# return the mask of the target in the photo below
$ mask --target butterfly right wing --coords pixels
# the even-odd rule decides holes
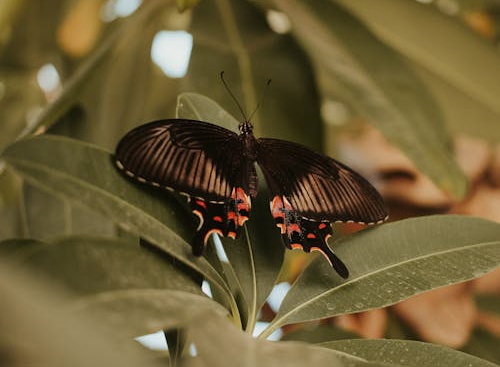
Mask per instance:
[[[307,252],[320,251],[340,275],[345,278],[348,276],[348,270],[339,258],[328,248],[327,241],[332,233],[330,222],[357,222],[365,224],[373,224],[383,222],[387,217],[387,210],[381,196],[365,179],[348,167],[324,155],[315,152],[301,145],[283,140],[262,138],[257,141],[257,161],[263,172],[272,196],[271,211],[282,234],[283,241],[288,248],[301,249]]]
[[[169,119],[157,121],[139,126],[127,133],[120,141],[116,149],[115,155],[117,167],[138,181],[158,187],[177,191],[188,196],[192,211],[201,220],[193,245],[193,254],[200,255],[211,233],[217,233],[223,236],[237,237],[243,223],[248,217],[250,210],[250,195],[256,192],[256,178],[255,169],[245,161],[241,152],[241,143],[237,134],[216,125],[194,120]]]

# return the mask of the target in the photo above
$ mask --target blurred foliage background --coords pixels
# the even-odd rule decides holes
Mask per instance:
[[[246,111],[252,111],[264,90],[267,78],[273,79],[270,91],[253,119],[256,135],[295,141],[335,157],[363,173],[377,186],[391,207],[391,220],[434,213],[468,214],[500,222],[500,2],[496,0],[316,0],[310,1],[288,0],[176,0],[3,0],[0,4],[0,152],[10,144],[28,135],[48,132],[83,140],[112,151],[119,138],[130,128],[151,120],[174,117],[178,94],[191,91],[209,96],[237,118],[239,113],[217,76],[222,69]],[[284,329],[285,338],[312,341],[307,335],[312,329],[320,342],[346,334],[374,338],[408,338],[439,343],[500,363],[498,345],[500,333],[500,271],[476,280],[417,296],[390,307]],[[87,234],[126,238],[134,237],[107,219],[23,180],[0,159],[0,240],[15,237],[45,239]],[[292,282],[310,257],[288,251],[280,280]],[[353,225],[336,228],[341,235],[360,229]],[[261,318],[270,320],[274,311],[267,306]],[[188,67],[182,72],[175,60]],[[177,60],[182,52],[186,60]]]

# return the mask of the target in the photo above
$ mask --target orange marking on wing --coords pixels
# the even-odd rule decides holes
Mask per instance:
[[[202,227],[204,220],[203,214],[200,211],[196,210],[192,210],[192,211],[199,219],[199,224],[196,230],[198,231]]]
[[[223,221],[222,218],[219,216],[214,216],[212,219],[217,222],[223,223],[221,222]]]
[[[229,231],[227,236],[233,239],[236,239],[236,233],[232,231]]]
[[[325,228],[327,225],[324,223],[320,223],[318,227],[320,230]]]
[[[297,243],[294,243],[290,245],[292,249],[298,249],[303,250],[303,246],[302,245]]]
[[[227,214],[227,219],[228,221],[233,220],[237,219],[236,218],[236,213],[233,211],[229,211]]]
[[[333,266],[328,256],[327,255],[321,248],[317,247],[313,246],[315,247],[311,247],[310,251],[312,252],[315,251],[319,251],[327,260],[331,266]]]
[[[213,233],[217,233],[218,234],[222,237],[223,235],[222,231],[219,229],[215,228],[210,230],[205,234],[204,240],[204,244],[206,247],[206,244],[210,235]]]
[[[316,238],[316,235],[312,233],[308,233],[307,236],[307,238],[313,239]]]
[[[272,214],[274,218],[284,218],[284,214],[282,210],[284,208],[282,200],[280,196],[275,196],[272,200],[270,204],[270,209]]]
[[[204,209],[208,208],[206,206],[206,203],[204,201],[200,200],[196,200],[195,203],[200,206],[204,208]]]
[[[282,223],[277,223],[276,226],[280,228],[281,234],[285,234],[286,232],[286,228],[284,224]]]
[[[237,187],[236,189],[233,189],[232,198],[236,200],[242,202],[238,202],[236,206],[238,211],[240,211],[245,210],[249,212],[251,207],[251,201],[249,197],[241,187]]]
[[[243,226],[243,225],[248,219],[248,217],[240,215],[239,217],[238,215],[238,226]]]

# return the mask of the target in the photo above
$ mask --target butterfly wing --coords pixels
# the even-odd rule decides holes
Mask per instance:
[[[152,122],[138,127],[127,133],[120,141],[116,149],[115,156],[117,166],[129,176],[134,178],[138,181],[158,187],[175,190],[187,195],[193,213],[199,217],[200,223],[193,245],[193,254],[200,256],[211,233],[218,233],[223,236],[237,237],[243,223],[248,217],[250,210],[250,196],[255,196],[257,191],[257,180],[253,162],[248,162],[241,153],[242,143],[238,135],[217,125],[194,120],[170,119]]]
[[[280,229],[286,246],[290,248],[300,248],[307,252],[314,251],[321,251],[339,274],[345,278],[348,276],[348,270],[339,258],[335,256],[325,242],[332,234],[330,222],[356,222],[366,224],[374,224],[384,221],[387,217],[387,210],[381,196],[371,184],[353,170],[329,157],[315,152],[301,145],[283,140],[262,138],[257,140],[257,161],[262,169],[272,196],[271,211]]]

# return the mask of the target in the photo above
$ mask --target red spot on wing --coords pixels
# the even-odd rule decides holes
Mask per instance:
[[[236,233],[232,231],[229,231],[227,236],[233,238],[231,239],[236,239]]]
[[[196,200],[195,203],[200,206],[204,208],[205,209],[207,208],[206,203],[204,201],[200,200]]]
[[[214,216],[212,219],[217,222],[222,223],[223,220],[222,219],[220,216]]]
[[[228,221],[233,220],[237,219],[236,218],[236,213],[234,211],[230,211],[227,213],[227,217]]]
[[[302,231],[297,223],[292,223],[287,226],[287,230],[290,235],[294,231],[299,233]]]
[[[320,223],[318,227],[320,230],[326,228],[327,225],[324,223]]]
[[[307,236],[307,238],[312,239],[316,238],[316,235],[312,233],[308,233]]]
[[[302,250],[303,248],[302,244],[297,243],[293,243],[290,245],[292,249],[298,249]]]

